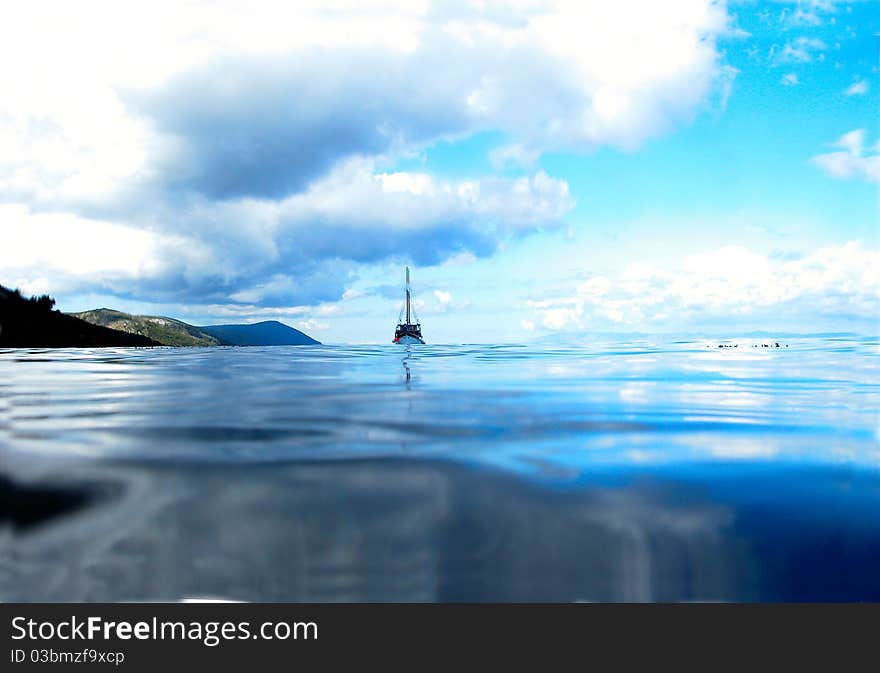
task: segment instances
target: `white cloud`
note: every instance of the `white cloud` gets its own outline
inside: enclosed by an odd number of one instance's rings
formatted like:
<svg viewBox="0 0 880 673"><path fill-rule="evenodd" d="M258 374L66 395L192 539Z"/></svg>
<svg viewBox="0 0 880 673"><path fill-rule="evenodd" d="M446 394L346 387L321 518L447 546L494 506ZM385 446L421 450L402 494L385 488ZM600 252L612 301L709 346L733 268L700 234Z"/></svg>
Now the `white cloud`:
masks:
<svg viewBox="0 0 880 673"><path fill-rule="evenodd" d="M445 312L449 309L454 307L457 305L454 301L451 293L443 290L435 289L433 293L437 303L434 305L433 310L439 313Z"/></svg>
<svg viewBox="0 0 880 673"><path fill-rule="evenodd" d="M784 22L792 26L811 26L813 27L822 25L822 20L816 12L811 9L801 7L797 7L794 12L787 15Z"/></svg>
<svg viewBox="0 0 880 673"><path fill-rule="evenodd" d="M843 93L847 96L858 96L866 94L869 90L869 83L867 79L862 79L849 86Z"/></svg>
<svg viewBox="0 0 880 673"><path fill-rule="evenodd" d="M543 310L541 317L541 324L546 328L552 330L558 330L574 326L579 328L581 326L580 319L581 312L580 305L574 308L554 308Z"/></svg>
<svg viewBox="0 0 880 673"><path fill-rule="evenodd" d="M536 321L549 330L592 328L613 325L631 328L662 327L672 315L676 325L717 323L732 326L750 316L772 330L780 318L794 316L811 321L818 316L846 316L864 320L875 319L880 312L880 251L867 249L856 241L841 246L822 248L807 256L785 260L763 254L738 246L726 246L712 251L688 256L675 268L660 268L642 263L631 263L614 279L598 276L577 286L573 295L527 302L536 313Z"/></svg>
<svg viewBox="0 0 880 673"><path fill-rule="evenodd" d="M596 276L577 286L578 294L586 296L602 297L610 291L612 285L610 280L603 276Z"/></svg>
<svg viewBox="0 0 880 673"><path fill-rule="evenodd" d="M519 137L507 155L527 158L542 147L579 147L607 143L631 148L647 137L670 127L676 120L687 119L713 90L722 89L734 72L723 67L715 48L714 37L727 31L729 22L721 4L692 1L675 3L601 2L553 3L553 11L539 12L515 29L504 31L502 41L509 43L515 54L527 44L550 56L550 61L516 58L518 71L503 77L483 78L468 94L469 105L502 121L502 126ZM562 78L546 80L549 63L567 64L568 73ZM470 34L483 39L497 31L477 21L469 29ZM533 101L524 105L527 96Z"/></svg>
<svg viewBox="0 0 880 673"><path fill-rule="evenodd" d="M36 0L7 7L0 28L0 201L16 204L36 234L12 239L0 268L3 278L43 279L66 289L79 286L164 301L171 295L208 304L294 304L339 299L353 266L407 253L427 263L489 255L509 238L557 224L573 204L566 183L540 172L516 178L439 179L429 171L394 171L395 161L436 143L494 130L510 140L500 159L528 162L548 150L586 151L603 144L629 148L689 121L702 110L724 101L735 73L716 46L718 36L733 34L725 4L708 0L656 3L635 2L439 3L380 0L369 2L155 2L140 7L96 0L67 5Z"/></svg>
<svg viewBox="0 0 880 673"><path fill-rule="evenodd" d="M307 333L329 329L329 324L325 322L312 318L307 318L309 319L302 320L296 323L298 329Z"/></svg>
<svg viewBox="0 0 880 673"><path fill-rule="evenodd" d="M456 299L448 290L434 289L432 293L436 301L432 306L427 307L430 312L439 313L444 313L451 310L458 310L465 309L471 306L471 301L467 299Z"/></svg>
<svg viewBox="0 0 880 673"><path fill-rule="evenodd" d="M450 256L443 262L443 266L450 267L470 265L476 261L476 257L470 251L461 251Z"/></svg>
<svg viewBox="0 0 880 673"><path fill-rule="evenodd" d="M450 292L439 290L434 290L434 294L436 298L441 305L447 305L452 303L452 296Z"/></svg>
<svg viewBox="0 0 880 673"><path fill-rule="evenodd" d="M810 161L831 176L840 179L858 178L880 183L880 154L876 145L869 148L865 146L865 129L856 129L843 135L832 145L837 151L822 154L812 157Z"/></svg>
<svg viewBox="0 0 880 673"><path fill-rule="evenodd" d="M796 73L788 73L781 78L781 83L785 86L789 87L798 85L799 81L798 77Z"/></svg>
<svg viewBox="0 0 880 673"><path fill-rule="evenodd" d="M26 278L17 278L9 287L18 289L26 296L37 296L50 293L51 287L49 280L43 277L30 277Z"/></svg>
<svg viewBox="0 0 880 673"><path fill-rule="evenodd" d="M553 178L542 172L519 178L487 178L443 181L428 174L403 172L388 173L376 172L373 162L359 159L346 162L302 193L268 206L275 216L277 237L295 236L299 241L299 249L318 254L322 247L334 248L336 256L368 262L404 250L423 261L439 261L452 258L467 262L467 254L488 254L507 237L559 224L574 204L566 182ZM373 232L369 237L356 236L359 231ZM335 236L339 231L350 236Z"/></svg>
<svg viewBox="0 0 880 673"><path fill-rule="evenodd" d="M0 248L0 267L6 277L16 277L25 288L37 283L47 289L74 284L106 288L117 281L160 276L175 267L194 269L210 266L210 253L205 247L192 243L184 244L185 239L175 234L163 234L109 222L78 217L67 214L33 212L21 205L0 204L0 228L4 242Z"/></svg>
<svg viewBox="0 0 880 673"><path fill-rule="evenodd" d="M779 15L779 21L785 28L798 27L817 27L823 25L826 18L833 24L836 18L824 16L836 13L837 0L788 0L788 4L794 4L795 8L784 7ZM781 4L785 4L787 0L781 0Z"/></svg>
<svg viewBox="0 0 880 673"><path fill-rule="evenodd" d="M281 153L286 139L317 142L313 177L354 154L383 154L487 129L508 132L513 144L507 155L525 161L548 148L582 149L604 144L633 147L646 138L688 121L714 93L722 96L733 75L716 48L715 38L730 31L724 4L701 0L671 3L558 2L471 6L406 2L334 3L235 2L151 3L149 8L124 7L112 2L84 2L68 7L37 1L9 7L0 30L0 134L3 139L1 192L38 200L101 201L120 188L150 181L216 190L217 170L245 172L224 188L246 193L263 187L269 154L256 153L254 167L242 160L242 141L249 150L268 144ZM239 165L215 166L217 144L238 148Z"/></svg>
<svg viewBox="0 0 880 673"><path fill-rule="evenodd" d="M6 206L0 213L7 240L0 250L0 268L8 278L47 278L63 290L100 284L101 289L156 301L185 296L201 303L216 303L225 296L233 303L273 306L314 303L339 298L345 290L346 273L359 263L375 262L404 252L414 260L428 265L451 257L464 264L475 256L491 255L504 241L547 227L557 227L573 204L567 184L541 172L521 178L484 178L472 180L441 180L425 173L378 173L373 162L363 159L346 162L303 193L281 201L194 202L190 207L156 212L156 222L148 229L61 214L33 213L22 206Z"/></svg>
<svg viewBox="0 0 880 673"><path fill-rule="evenodd" d="M786 63L806 63L824 60L824 52L827 48L826 44L820 39L802 36L786 43L781 49L775 48L772 51L771 60L777 64Z"/></svg>

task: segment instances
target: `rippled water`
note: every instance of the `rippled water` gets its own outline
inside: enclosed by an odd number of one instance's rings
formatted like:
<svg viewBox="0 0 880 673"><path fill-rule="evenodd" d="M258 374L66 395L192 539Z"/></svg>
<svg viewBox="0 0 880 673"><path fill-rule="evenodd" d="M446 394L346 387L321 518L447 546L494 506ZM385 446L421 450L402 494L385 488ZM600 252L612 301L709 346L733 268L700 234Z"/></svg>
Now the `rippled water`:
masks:
<svg viewBox="0 0 880 673"><path fill-rule="evenodd" d="M346 346L184 349L0 350L0 502L6 523L0 558L0 600L174 600L197 597L279 601L670 600L880 600L880 384L877 339L843 336L767 342L743 337L722 350L716 341L608 341L581 347L497 346Z"/></svg>

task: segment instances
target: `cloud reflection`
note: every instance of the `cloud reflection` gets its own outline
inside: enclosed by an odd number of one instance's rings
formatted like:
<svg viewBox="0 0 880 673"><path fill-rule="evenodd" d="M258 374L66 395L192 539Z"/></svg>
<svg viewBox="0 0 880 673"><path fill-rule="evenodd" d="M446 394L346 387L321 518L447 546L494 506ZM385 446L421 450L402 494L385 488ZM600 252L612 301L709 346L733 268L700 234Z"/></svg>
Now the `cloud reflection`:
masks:
<svg viewBox="0 0 880 673"><path fill-rule="evenodd" d="M378 460L296 464L240 469L209 467L124 471L110 477L130 483L129 497L15 538L15 554L6 557L2 600L176 600L197 595L246 600L334 601L604 601L701 600L749 596L749 547L730 532L734 513L695 492L676 492L650 483L553 492L511 476L449 463L402 460Z"/></svg>

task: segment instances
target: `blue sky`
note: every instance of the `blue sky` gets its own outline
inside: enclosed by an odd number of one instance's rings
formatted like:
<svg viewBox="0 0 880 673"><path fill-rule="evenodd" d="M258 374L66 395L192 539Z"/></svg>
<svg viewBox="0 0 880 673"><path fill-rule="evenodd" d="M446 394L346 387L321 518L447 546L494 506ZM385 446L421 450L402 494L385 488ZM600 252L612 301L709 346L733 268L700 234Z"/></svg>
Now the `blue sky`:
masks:
<svg viewBox="0 0 880 673"><path fill-rule="evenodd" d="M2 29L0 80L0 211L5 243L0 250L0 283L53 294L64 311L108 306L132 312L170 315L198 324L279 319L328 342L388 342L399 307L404 264L410 264L425 335L431 342L521 342L563 336L580 340L598 332L730 334L753 330L877 332L880 303L878 188L880 181L880 3L872 2L682 2L365 3L215 3L128 5L87 2L72 8L28 3Z"/></svg>

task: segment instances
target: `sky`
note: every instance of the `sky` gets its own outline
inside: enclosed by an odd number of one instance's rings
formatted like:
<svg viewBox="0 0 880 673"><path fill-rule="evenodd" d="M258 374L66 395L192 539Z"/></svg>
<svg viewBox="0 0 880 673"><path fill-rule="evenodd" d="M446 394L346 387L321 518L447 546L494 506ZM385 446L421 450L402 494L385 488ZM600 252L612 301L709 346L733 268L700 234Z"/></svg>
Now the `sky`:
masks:
<svg viewBox="0 0 880 673"><path fill-rule="evenodd" d="M389 343L403 298L404 265L411 265L416 307L427 342L505 343L588 338L598 333L739 334L756 330L781 333L880 332L880 2L536 1L115 2L34 2L6 6L0 37L0 284L54 297L64 312L109 307L138 314L167 315L195 324L281 320L327 343Z"/></svg>

